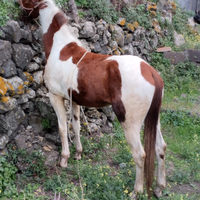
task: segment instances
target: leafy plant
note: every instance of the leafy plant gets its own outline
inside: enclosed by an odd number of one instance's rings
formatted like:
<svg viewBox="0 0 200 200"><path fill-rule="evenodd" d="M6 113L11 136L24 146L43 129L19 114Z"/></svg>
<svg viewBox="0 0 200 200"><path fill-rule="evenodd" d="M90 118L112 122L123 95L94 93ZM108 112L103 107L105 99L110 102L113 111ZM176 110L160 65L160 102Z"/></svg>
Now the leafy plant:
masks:
<svg viewBox="0 0 200 200"><path fill-rule="evenodd" d="M48 129L52 127L51 126L49 119L45 118L43 119L42 120L42 126L44 129Z"/></svg>
<svg viewBox="0 0 200 200"><path fill-rule="evenodd" d="M87 8L89 8L89 11L91 15L99 19L103 19L107 22L109 23L113 23L117 22L119 16L112 4L107 2L108 1L103 0L95 1L91 0L87 0Z"/></svg>
<svg viewBox="0 0 200 200"><path fill-rule="evenodd" d="M17 189L15 185L15 173L17 172L17 168L8 162L5 157L1 156L0 157L0 197L4 196L10 198L11 196L15 196L17 193Z"/></svg>
<svg viewBox="0 0 200 200"><path fill-rule="evenodd" d="M55 0L55 3L59 6L57 7L63 8L61 7L66 7L68 0Z"/></svg>
<svg viewBox="0 0 200 200"><path fill-rule="evenodd" d="M88 1L86 0L75 0L75 2L78 8L79 7L87 7L88 3Z"/></svg>
<svg viewBox="0 0 200 200"><path fill-rule="evenodd" d="M32 151L31 153L27 153L27 151L22 149L16 149L15 147L11 146L10 146L8 150L8 152L7 159L14 164L15 164L18 162L18 158L22 159L21 160L21 164L24 165L26 165L26 168L22 171L22 175L23 174L30 177L30 176L34 176L43 177L46 175L46 168L44 164L45 160L45 158L42 153L41 151Z"/></svg>
<svg viewBox="0 0 200 200"><path fill-rule="evenodd" d="M87 13L81 10L78 10L78 13L80 18L84 18L87 14Z"/></svg>
<svg viewBox="0 0 200 200"><path fill-rule="evenodd" d="M14 18L16 18L17 17L19 12L19 8L16 6L15 5L15 1L13 0L8 1L6 0L1 0L0 3L0 26L1 26L5 25L8 20Z"/></svg>
<svg viewBox="0 0 200 200"><path fill-rule="evenodd" d="M141 26L147 29L153 28L152 27L152 25L150 21L149 11L145 11L145 5L143 4L139 4L135 7L124 7L122 10L122 15L126 20L126 21L131 23L136 22L138 22L139 26Z"/></svg>
<svg viewBox="0 0 200 200"><path fill-rule="evenodd" d="M165 84L165 90L168 91L174 91L178 94L182 92L190 93L191 90L195 80L197 80L200 75L200 69L196 67L197 66L193 63L186 61L188 62L181 62L176 65L172 65L169 60L163 57L163 54L155 53L153 53L152 56L151 65L157 69L160 72Z"/></svg>

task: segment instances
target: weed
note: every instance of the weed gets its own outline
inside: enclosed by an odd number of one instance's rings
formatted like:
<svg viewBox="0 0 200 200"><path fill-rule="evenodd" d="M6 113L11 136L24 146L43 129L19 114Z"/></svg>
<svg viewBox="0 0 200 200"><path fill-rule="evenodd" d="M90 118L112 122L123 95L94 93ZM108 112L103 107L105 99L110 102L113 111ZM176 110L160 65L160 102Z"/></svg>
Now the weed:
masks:
<svg viewBox="0 0 200 200"><path fill-rule="evenodd" d="M17 194L17 189L15 185L15 173L17 172L17 168L13 165L9 163L8 162L5 157L0 156L0 197L4 196L10 198L12 196L18 195Z"/></svg>
<svg viewBox="0 0 200 200"><path fill-rule="evenodd" d="M152 27L150 20L149 11L146 12L145 9L145 5L143 4L139 4L135 7L137 8L131 7L124 7L122 10L122 15L126 20L126 21L131 23L136 22L138 22L139 26L141 26L147 29L153 28Z"/></svg>
<svg viewBox="0 0 200 200"><path fill-rule="evenodd" d="M87 7L88 3L88 1L86 0L77 0L75 1L78 8L79 7Z"/></svg>
<svg viewBox="0 0 200 200"><path fill-rule="evenodd" d="M87 8L89 8L89 11L91 15L99 19L103 19L107 22L112 24L113 23L117 22L118 18L119 17L117 11L116 13L115 9L111 3L107 3L109 2L104 0L95 1L91 0L87 0Z"/></svg>
<svg viewBox="0 0 200 200"><path fill-rule="evenodd" d="M45 118L43 119L42 120L42 127L45 129L50 129L51 128L51 124L49 120L50 119Z"/></svg>
<svg viewBox="0 0 200 200"><path fill-rule="evenodd" d="M87 13L81 10L78 10L78 13L80 18L84 18L87 14Z"/></svg>
<svg viewBox="0 0 200 200"><path fill-rule="evenodd" d="M176 65L172 65L169 60L164 58L162 54L156 53L152 53L152 58L151 65L154 67L160 72L165 84L165 91L174 91L177 95L177 91L179 94L179 91L183 92L190 93L194 83L194 85L195 85L200 75L200 70L195 64L188 61L186 62L181 62Z"/></svg>
<svg viewBox="0 0 200 200"><path fill-rule="evenodd" d="M8 149L7 159L14 164L16 164L17 163L19 158L20 158L21 162L22 165L26 165L25 169L21 172L26 176L32 176L37 177L37 176L42 178L43 177L46 175L46 168L44 164L45 160L45 158L42 153L41 151L32 151L31 153L27 153L27 151L22 149L17 149L13 146L10 146Z"/></svg>
<svg viewBox="0 0 200 200"><path fill-rule="evenodd" d="M0 3L0 26L2 26L6 24L6 23L9 19L13 19L14 17L14 19L18 16L19 12L19 8L16 6L15 5L15 1L13 0L8 1L6 0L1 0Z"/></svg>

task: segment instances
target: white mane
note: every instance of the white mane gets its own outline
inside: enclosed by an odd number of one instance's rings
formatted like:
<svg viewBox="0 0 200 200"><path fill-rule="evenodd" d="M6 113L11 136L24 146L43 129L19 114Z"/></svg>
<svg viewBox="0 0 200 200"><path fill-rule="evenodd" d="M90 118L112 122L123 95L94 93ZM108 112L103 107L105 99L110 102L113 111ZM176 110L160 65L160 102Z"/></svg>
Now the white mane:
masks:
<svg viewBox="0 0 200 200"><path fill-rule="evenodd" d="M49 25L50 25L55 14L61 10L58 8L53 0L46 0L44 1L47 6L46 8L40 10L40 19L42 27L43 33L46 33L49 27Z"/></svg>

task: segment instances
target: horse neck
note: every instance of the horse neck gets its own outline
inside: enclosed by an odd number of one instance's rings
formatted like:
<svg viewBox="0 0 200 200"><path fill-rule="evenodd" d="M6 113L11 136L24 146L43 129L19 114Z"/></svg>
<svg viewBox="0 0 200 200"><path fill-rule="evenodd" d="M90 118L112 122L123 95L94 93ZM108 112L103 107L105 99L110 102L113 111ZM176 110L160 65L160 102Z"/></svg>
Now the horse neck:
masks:
<svg viewBox="0 0 200 200"><path fill-rule="evenodd" d="M48 0L47 8L46 6L45 8L40 10L40 20L43 32L44 35L48 30L53 20L55 15L60 11L58 7L56 6L52 0ZM63 13L63 17L64 19L64 15Z"/></svg>

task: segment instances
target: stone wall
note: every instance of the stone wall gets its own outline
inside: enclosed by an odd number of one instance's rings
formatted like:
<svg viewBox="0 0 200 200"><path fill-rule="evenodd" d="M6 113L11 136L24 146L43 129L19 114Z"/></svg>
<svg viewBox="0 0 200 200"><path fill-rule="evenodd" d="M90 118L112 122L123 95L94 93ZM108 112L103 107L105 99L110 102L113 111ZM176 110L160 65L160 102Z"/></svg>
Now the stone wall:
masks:
<svg viewBox="0 0 200 200"><path fill-rule="evenodd" d="M14 140L18 147L29 150L47 148L44 144L48 142L53 146L60 144L60 140L58 132L56 115L49 101L47 89L43 83L43 72L45 61L44 49L42 39L42 32L40 27L36 23L30 24L26 24L20 21L9 21L4 27L0 27L0 152L5 154L6 144ZM136 55L148 61L151 59L149 53L155 50L157 46L160 32L157 29L157 22L153 29L148 31L141 27L136 23L126 23L124 19L119 19L118 23L114 25L110 25L102 20L95 22L81 20L80 24L75 24L69 18L69 28L72 33L81 40L87 50L96 53L115 55ZM112 133L112 122L115 117L110 106L102 109L88 108L84 108L87 121L86 122L82 113L81 116L81 134L88 132L86 124L88 120L90 129L93 134L95 132ZM67 101L65 103L69 120L69 105ZM163 14L163 19L169 16ZM70 129L73 140L73 130Z"/></svg>

